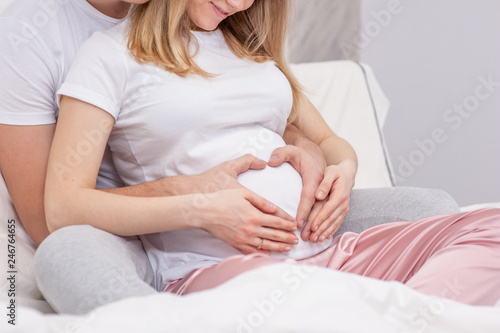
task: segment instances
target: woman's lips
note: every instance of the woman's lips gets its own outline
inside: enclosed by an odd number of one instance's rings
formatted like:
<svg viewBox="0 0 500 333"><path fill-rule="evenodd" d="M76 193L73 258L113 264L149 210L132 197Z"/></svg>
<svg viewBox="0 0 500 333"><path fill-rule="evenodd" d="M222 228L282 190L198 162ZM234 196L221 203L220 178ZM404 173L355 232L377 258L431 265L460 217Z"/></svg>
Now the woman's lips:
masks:
<svg viewBox="0 0 500 333"><path fill-rule="evenodd" d="M222 10L218 8L215 4L211 2L212 7L217 15L218 16L223 19L226 19L228 17L228 13L223 12Z"/></svg>

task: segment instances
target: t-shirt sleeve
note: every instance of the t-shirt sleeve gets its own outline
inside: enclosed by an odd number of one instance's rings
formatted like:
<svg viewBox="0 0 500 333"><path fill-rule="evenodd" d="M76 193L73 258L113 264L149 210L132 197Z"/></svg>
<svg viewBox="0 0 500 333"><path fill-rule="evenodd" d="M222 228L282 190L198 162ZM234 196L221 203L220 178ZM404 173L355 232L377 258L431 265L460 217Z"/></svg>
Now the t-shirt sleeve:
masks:
<svg viewBox="0 0 500 333"><path fill-rule="evenodd" d="M102 109L110 114L116 119L120 110L127 78L127 73L124 59L126 50L125 46L118 43L104 33L96 33L80 47L70 69L65 81L57 93L59 101L61 96L68 96L93 105Z"/></svg>
<svg viewBox="0 0 500 333"><path fill-rule="evenodd" d="M55 115L57 107L55 101L55 89L54 60L49 57L46 51L46 47L34 36L23 33L23 24L7 18L0 18L0 25L0 73L0 123L12 125L40 125L56 123Z"/></svg>

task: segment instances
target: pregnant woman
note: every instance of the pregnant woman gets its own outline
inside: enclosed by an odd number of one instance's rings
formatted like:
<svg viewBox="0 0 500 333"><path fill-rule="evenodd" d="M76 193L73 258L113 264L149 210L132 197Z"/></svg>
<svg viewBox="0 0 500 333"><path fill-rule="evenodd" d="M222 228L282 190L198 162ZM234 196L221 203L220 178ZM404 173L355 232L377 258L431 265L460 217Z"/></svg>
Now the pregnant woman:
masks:
<svg viewBox="0 0 500 333"><path fill-rule="evenodd" d="M484 210L468 214L443 215L415 222L398 222L372 228L360 234L348 233L332 238L327 232L325 242L303 242L294 220L302 186L300 175L287 163L274 168L266 165L274 149L285 145L281 137L287 122L291 122L321 147L329 163L338 164L339 172L348 174L355 166L355 156L345 151L343 161L332 161L337 155L328 143L337 139L312 105L303 95L283 59L289 0L181 0L171 1L153 0L134 8L130 19L106 32L96 34L82 46L72 68L59 92L61 109L48 167L46 191L46 210L49 229L53 231L69 224L88 224L118 235L140 235L156 276L156 289L183 294L216 286L244 271L290 258L299 263L313 264L381 279L400 281L422 292L447 297L446 286L457 281L464 287L457 299L472 304L494 304L500 295L500 214L498 210ZM128 186L169 176L198 174L222 162L247 154L254 155L253 169L240 175L238 181L250 190L225 190L204 194L149 198L127 197L95 190L95 181L104 149L108 140L118 172ZM241 208L251 204L263 211L274 212L278 206L288 213L269 217L264 226L296 231L295 244L287 254L279 254L261 238L256 237L253 246L265 253L245 256L210 233L205 220L215 221L222 216L233 216L237 225ZM244 192L244 199L234 202L235 191Z"/></svg>

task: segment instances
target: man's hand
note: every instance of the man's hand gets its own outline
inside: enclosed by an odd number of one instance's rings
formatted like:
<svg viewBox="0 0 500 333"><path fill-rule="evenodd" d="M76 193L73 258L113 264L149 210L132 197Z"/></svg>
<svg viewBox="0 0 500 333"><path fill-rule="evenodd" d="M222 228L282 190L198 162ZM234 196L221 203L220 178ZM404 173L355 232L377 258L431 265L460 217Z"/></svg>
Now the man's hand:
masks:
<svg viewBox="0 0 500 333"><path fill-rule="evenodd" d="M316 194L318 187L324 179L324 172L326 165L324 158L321 159L313 158L313 156L303 149L295 146L288 145L283 147L278 148L272 153L272 157L268 163L270 167L276 167L287 161L301 176L303 183L303 188L297 214L297 223L299 229L303 227L313 206L316 201Z"/></svg>
<svg viewBox="0 0 500 333"><path fill-rule="evenodd" d="M122 195L137 197L161 197L200 193L212 193L219 190L228 189L243 188L236 179L239 174L252 169L257 170L265 168L267 164L266 162L258 159L252 155L248 154L238 158L219 164L203 173L196 175L183 175L167 177L153 181L131 186L117 188L99 189L102 191Z"/></svg>
<svg viewBox="0 0 500 333"><path fill-rule="evenodd" d="M271 251L286 252L291 250L291 244L298 244L298 239L293 233L297 228L294 218L267 200L242 187L241 189L224 190L213 193L197 194L193 196L193 204L186 214L192 220L194 224L234 247L244 254L260 252L267 253Z"/></svg>
<svg viewBox="0 0 500 333"><path fill-rule="evenodd" d="M267 164L265 161L261 160L250 154L247 154L238 158L228 161L222 163L198 175L190 176L194 193L212 193L220 190L231 189L240 189L244 188L237 180L238 175L249 170L260 170L265 168Z"/></svg>

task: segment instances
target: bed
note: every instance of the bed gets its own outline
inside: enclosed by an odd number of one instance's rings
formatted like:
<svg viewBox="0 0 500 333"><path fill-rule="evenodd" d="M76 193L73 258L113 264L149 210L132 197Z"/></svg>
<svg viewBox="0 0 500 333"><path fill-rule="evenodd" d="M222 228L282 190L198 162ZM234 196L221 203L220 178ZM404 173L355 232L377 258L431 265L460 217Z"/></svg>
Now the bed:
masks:
<svg viewBox="0 0 500 333"><path fill-rule="evenodd" d="M2 256L0 263L0 305L1 311L0 332L63 332L67 333L94 332L274 332L500 332L500 302L494 307L475 307L418 293L397 282L385 282L310 266L296 266L285 263L248 272L215 289L182 297L165 294L127 299L101 308L85 316L56 315L37 288L32 269L35 248L19 222L2 178L0 176L0 245ZM359 172L355 183L358 188L393 186L393 176L381 130L390 105L369 67L352 61L334 61L294 65L293 70L306 89L310 98L336 132L350 141L359 155Z"/></svg>

